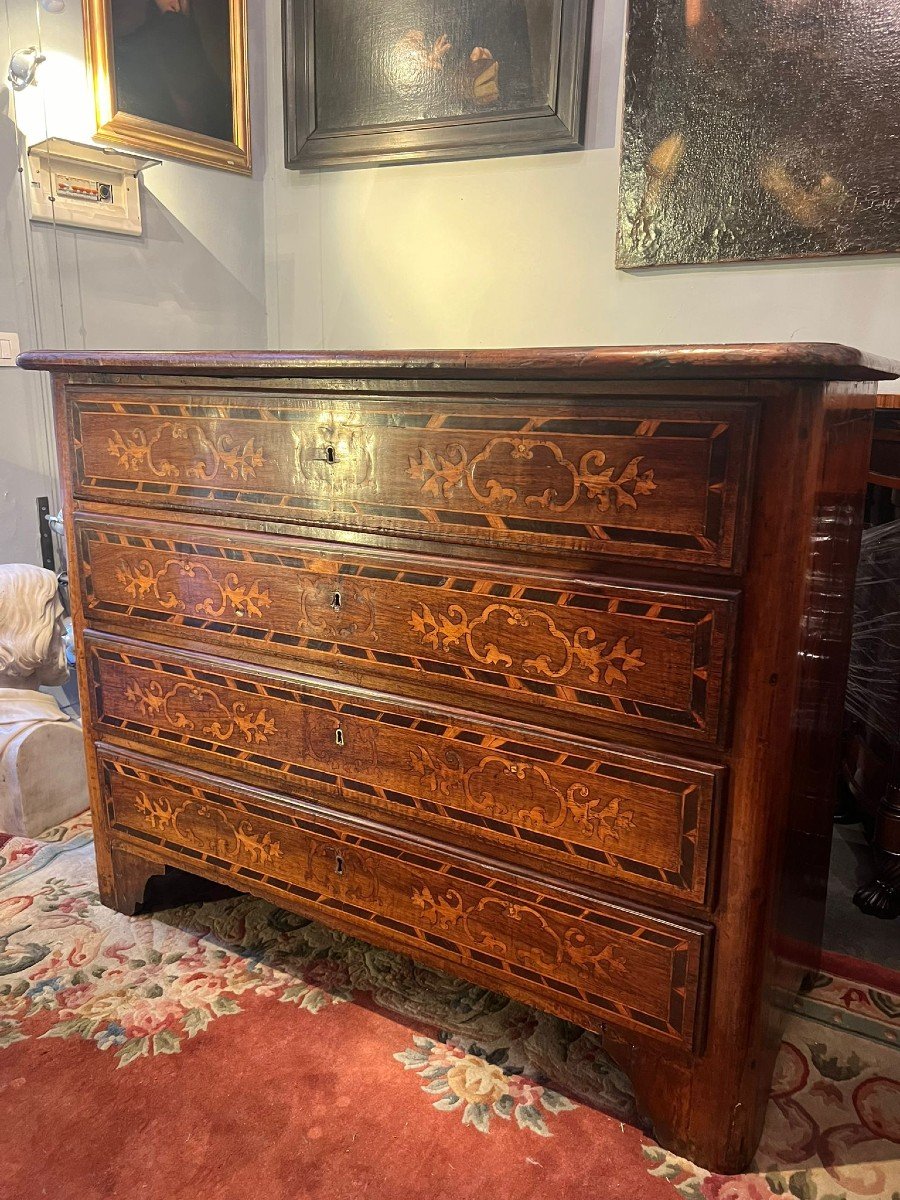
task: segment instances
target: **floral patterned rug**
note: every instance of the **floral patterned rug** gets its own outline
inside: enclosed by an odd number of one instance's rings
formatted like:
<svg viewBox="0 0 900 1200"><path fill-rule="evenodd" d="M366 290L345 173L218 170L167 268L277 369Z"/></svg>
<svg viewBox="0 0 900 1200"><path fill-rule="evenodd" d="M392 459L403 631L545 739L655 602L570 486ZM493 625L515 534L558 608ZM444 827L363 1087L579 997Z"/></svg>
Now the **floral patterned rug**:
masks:
<svg viewBox="0 0 900 1200"><path fill-rule="evenodd" d="M137 1196L150 1200L453 1200L555 1197L559 1200L765 1200L778 1195L806 1200L900 1199L900 995L826 975L818 977L791 1017L775 1079L766 1131L752 1173L736 1177L713 1176L659 1149L642 1129L625 1077L603 1056L594 1037L577 1028L250 898L240 897L129 919L103 908L97 897L89 822L81 817L38 841L12 838L0 849L0 1195L18 1200L93 1200Z"/></svg>

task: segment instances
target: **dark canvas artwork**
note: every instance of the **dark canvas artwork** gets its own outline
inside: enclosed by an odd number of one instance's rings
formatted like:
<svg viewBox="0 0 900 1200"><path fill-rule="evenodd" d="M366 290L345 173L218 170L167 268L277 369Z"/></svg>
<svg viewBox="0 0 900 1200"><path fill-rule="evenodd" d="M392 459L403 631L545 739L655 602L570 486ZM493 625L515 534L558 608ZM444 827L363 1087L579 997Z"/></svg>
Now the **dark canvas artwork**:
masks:
<svg viewBox="0 0 900 1200"><path fill-rule="evenodd" d="M233 140L232 65L229 0L111 0L112 52L118 110L163 125L228 142Z"/></svg>
<svg viewBox="0 0 900 1200"><path fill-rule="evenodd" d="M535 153L579 148L583 139L592 0L289 0L285 0L286 164L292 168L349 166Z"/></svg>
<svg viewBox="0 0 900 1200"><path fill-rule="evenodd" d="M618 250L618 266L625 267L885 252L900 250L900 3L890 0L631 0L623 133Z"/></svg>
<svg viewBox="0 0 900 1200"><path fill-rule="evenodd" d="M315 7L315 65L317 89L317 127L322 130L336 130L503 112L521 112L549 106L550 40L554 0L492 0L491 4L478 0L403 0L378 4L368 0L317 0Z"/></svg>

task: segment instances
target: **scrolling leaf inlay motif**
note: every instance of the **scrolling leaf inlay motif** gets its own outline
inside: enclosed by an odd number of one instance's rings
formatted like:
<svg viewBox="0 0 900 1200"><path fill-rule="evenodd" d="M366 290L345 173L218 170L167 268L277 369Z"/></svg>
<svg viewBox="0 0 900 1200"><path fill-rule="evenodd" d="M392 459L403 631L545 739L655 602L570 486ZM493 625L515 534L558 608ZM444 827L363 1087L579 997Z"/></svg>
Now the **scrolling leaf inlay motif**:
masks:
<svg viewBox="0 0 900 1200"><path fill-rule="evenodd" d="M263 835L256 833L248 820L233 821L217 807L190 799L175 805L168 798L152 797L142 790L135 798L135 808L154 832L175 837L222 858L240 858L260 867L282 858L281 845L267 832ZM197 820L185 828L179 822L191 816Z"/></svg>
<svg viewBox="0 0 900 1200"><path fill-rule="evenodd" d="M607 980L627 972L627 960L622 952L609 943L597 946L581 929L572 926L560 935L534 907L495 896L485 896L476 904L467 906L459 892L453 889L435 896L427 886L413 891L412 904L423 912L427 924L446 933L464 935L470 944L510 961L518 962L531 969L546 972L572 966L590 971ZM532 927L520 933L512 928L516 925ZM510 933L507 940L497 935L508 928Z"/></svg>
<svg viewBox="0 0 900 1200"><path fill-rule="evenodd" d="M248 712L247 705L239 701L232 704L230 708L223 705L212 691L192 683L180 682L165 692L158 680L146 685L136 682L128 683L125 692L126 697L144 715L152 719L164 718L175 728L190 733L196 729L195 722L184 712L173 706L172 702L179 696L185 696L196 705L211 710L203 715L200 732L221 742L228 742L239 731L247 744L266 745L271 735L277 732L275 721L268 716L267 710L263 708L254 714Z"/></svg>
<svg viewBox="0 0 900 1200"><path fill-rule="evenodd" d="M465 486L476 501L487 507L533 506L555 514L565 513L579 501L583 492L596 503L600 513L638 508L638 497L647 496L657 490L653 469L640 472L643 456L633 457L623 469L608 465L605 453L597 447L583 454L576 467L555 442L534 438L503 437L493 439L471 460L463 444L450 445L443 454L421 449L418 458L410 455L408 474L422 485L420 491L435 498L449 499L455 488ZM545 479L549 467L559 479L538 491L525 491L522 466L533 462L537 450L543 450L544 463L534 469L534 479ZM483 470L496 473L481 483Z"/></svg>
<svg viewBox="0 0 900 1200"><path fill-rule="evenodd" d="M157 571L147 559L136 562L121 560L116 568L115 575L125 594L138 603L150 596L154 597L162 608L174 612L185 612L187 607L180 594L182 590L196 590L193 584L204 583L213 594L194 603L194 612L219 617L229 612L238 618L262 616L262 610L270 606L270 593L256 580L243 584L236 573L230 571L222 581L216 579L208 568L189 559L169 558ZM169 582L170 571L182 576L183 589Z"/></svg>
<svg viewBox="0 0 900 1200"><path fill-rule="evenodd" d="M623 799L615 797L607 801L591 796L589 787L574 782L564 792L553 781L543 767L533 763L512 761L497 754L489 754L467 770L456 750L447 750L442 758L435 757L426 749L411 752L410 759L415 770L422 777L433 794L446 797L460 792L474 810L491 817L517 821L543 831L555 831L573 822L587 835L599 841L619 841L621 833L636 827L633 811L624 807ZM517 791L524 791L524 798L516 796Z"/></svg>
<svg viewBox="0 0 900 1200"><path fill-rule="evenodd" d="M222 473L232 480L248 481L255 478L256 470L266 464L265 451L251 438L239 446L230 435L224 434L213 442L200 425L181 425L166 421L149 438L141 428L124 435L114 429L107 443L108 452L126 472L137 472L143 466L158 478L181 479L182 475L189 480L212 482ZM165 456L159 446L166 434L174 442L188 442L188 451L196 456L182 468Z"/></svg>
<svg viewBox="0 0 900 1200"><path fill-rule="evenodd" d="M494 616L509 629L529 629L536 625L543 626L551 639L551 649L533 658L525 659L522 665L527 672L555 680L565 677L576 666L587 671L592 682L599 683L602 675L604 685L627 684L627 672L643 668L641 648L629 649L627 637L620 638L611 648L608 641L598 642L596 631L588 626L580 627L572 637L559 629L549 615L539 611L530 611L499 603L491 604L474 620L461 605L450 605L446 613L434 613L430 607L423 603L410 614L409 623L431 649L447 652L451 647L463 644L471 657L480 664L508 668L513 666L514 658L485 636L478 637L479 631L485 631Z"/></svg>

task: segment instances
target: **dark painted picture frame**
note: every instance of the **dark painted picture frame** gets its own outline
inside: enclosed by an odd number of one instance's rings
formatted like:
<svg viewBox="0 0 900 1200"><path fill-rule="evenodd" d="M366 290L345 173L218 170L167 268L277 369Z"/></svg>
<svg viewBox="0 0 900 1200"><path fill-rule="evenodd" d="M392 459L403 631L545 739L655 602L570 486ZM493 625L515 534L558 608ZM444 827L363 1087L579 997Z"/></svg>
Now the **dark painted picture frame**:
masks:
<svg viewBox="0 0 900 1200"><path fill-rule="evenodd" d="M346 23L338 32L353 49L357 62L327 73L327 85L317 86L317 64L328 53L321 40L335 35L325 24L336 10L329 5L323 20L321 6L330 0L283 0L283 21L286 167L293 169L345 167L531 154L583 148L593 0L517 0L524 7L546 5L549 15L545 71L540 46L530 52L541 64L540 97L519 93L514 104L504 105L502 90L495 87L484 104L484 88L491 88L492 47L475 47L460 61L480 89L479 101L440 110L441 97L450 93L444 88L430 110L416 116L407 111L379 113L368 92L368 109L353 120L353 105L335 102L336 88L358 86L361 46L375 64L393 48L350 36ZM401 25L412 25L410 0L370 0L373 20L385 29L394 9ZM449 17L479 9L476 0L446 0ZM420 42L417 53L432 58L449 39ZM321 109L326 100L332 105L331 120ZM367 0L355 0L355 9L365 11ZM411 27L403 42L420 32Z"/></svg>

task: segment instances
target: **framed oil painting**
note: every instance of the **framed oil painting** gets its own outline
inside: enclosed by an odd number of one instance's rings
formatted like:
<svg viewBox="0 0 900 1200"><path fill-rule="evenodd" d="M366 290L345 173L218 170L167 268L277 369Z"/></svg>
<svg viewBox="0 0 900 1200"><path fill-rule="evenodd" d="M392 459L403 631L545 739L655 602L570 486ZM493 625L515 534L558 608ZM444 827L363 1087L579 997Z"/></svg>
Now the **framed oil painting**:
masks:
<svg viewBox="0 0 900 1200"><path fill-rule="evenodd" d="M284 0L286 163L291 168L345 166L522 154L578 148L582 145L592 0L367 0Z"/></svg>
<svg viewBox="0 0 900 1200"><path fill-rule="evenodd" d="M246 0L83 0L86 48L93 83L98 140L190 162L250 174L251 164L246 32Z"/></svg>
<svg viewBox="0 0 900 1200"><path fill-rule="evenodd" d="M629 267L893 252L900 249L900 6L890 0L631 0L627 55L617 263Z"/></svg>

